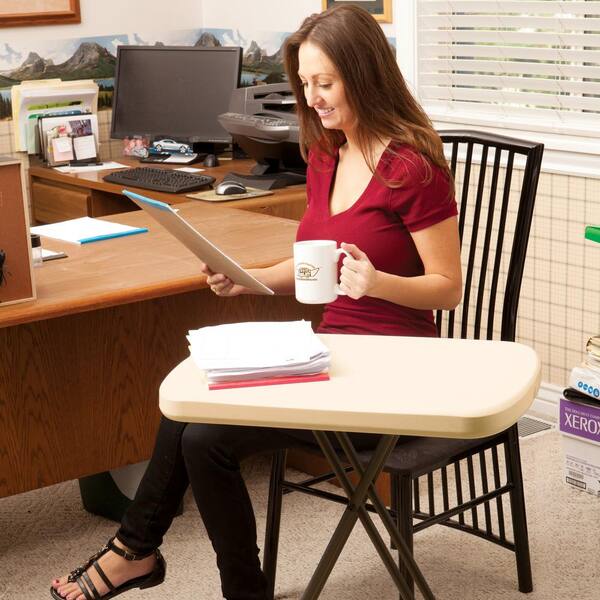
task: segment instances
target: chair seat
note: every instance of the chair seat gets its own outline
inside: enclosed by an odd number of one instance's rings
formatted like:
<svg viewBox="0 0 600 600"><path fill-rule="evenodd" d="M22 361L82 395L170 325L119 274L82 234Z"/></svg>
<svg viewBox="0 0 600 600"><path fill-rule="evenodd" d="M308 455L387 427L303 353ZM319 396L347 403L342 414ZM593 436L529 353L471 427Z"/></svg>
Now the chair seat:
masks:
<svg viewBox="0 0 600 600"><path fill-rule="evenodd" d="M389 456L384 467L384 472L395 473L400 475L409 474L415 477L440 468L469 455L474 448L481 451L498 444L506 435L506 431L486 438L470 439L437 438L425 437L403 438ZM371 449L356 452L361 464L365 465L369 463L372 455ZM312 445L301 449L317 456L323 456L320 448ZM336 449L336 453L341 460L345 462L346 458L341 450Z"/></svg>
<svg viewBox="0 0 600 600"><path fill-rule="evenodd" d="M384 471L402 474L410 474L417 476L442 467L470 454L472 449L482 450L497 443L499 437L505 435L501 433L487 438L479 439L461 439L418 437L400 442L387 459ZM369 461L371 452L367 451L358 452L359 459L365 464Z"/></svg>

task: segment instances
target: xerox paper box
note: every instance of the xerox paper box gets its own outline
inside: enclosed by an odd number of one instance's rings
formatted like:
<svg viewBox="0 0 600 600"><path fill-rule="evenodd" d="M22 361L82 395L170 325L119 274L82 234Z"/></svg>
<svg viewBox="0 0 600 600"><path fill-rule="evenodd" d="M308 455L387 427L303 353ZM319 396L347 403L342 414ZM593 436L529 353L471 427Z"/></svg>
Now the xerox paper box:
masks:
<svg viewBox="0 0 600 600"><path fill-rule="evenodd" d="M560 430L563 434L563 447L565 460L564 467L565 480L568 484L600 497L600 407L570 401L562 398L560 404Z"/></svg>

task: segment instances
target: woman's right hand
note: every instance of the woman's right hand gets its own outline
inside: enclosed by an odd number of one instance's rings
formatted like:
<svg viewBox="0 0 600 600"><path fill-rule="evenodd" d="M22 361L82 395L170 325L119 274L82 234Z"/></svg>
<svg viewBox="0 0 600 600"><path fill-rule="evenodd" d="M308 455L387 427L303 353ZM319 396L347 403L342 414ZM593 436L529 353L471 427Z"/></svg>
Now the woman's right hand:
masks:
<svg viewBox="0 0 600 600"><path fill-rule="evenodd" d="M225 275L221 273L214 273L205 263L201 263L200 271L207 276L207 282L212 292L221 297L231 297L239 295L247 291L245 287L234 283Z"/></svg>

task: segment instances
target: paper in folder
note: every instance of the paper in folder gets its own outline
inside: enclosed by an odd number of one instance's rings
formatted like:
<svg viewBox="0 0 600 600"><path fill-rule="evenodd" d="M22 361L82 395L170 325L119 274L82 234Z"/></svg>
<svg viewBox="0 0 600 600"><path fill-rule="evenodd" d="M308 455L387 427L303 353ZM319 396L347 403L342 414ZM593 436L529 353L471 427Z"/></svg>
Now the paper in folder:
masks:
<svg viewBox="0 0 600 600"><path fill-rule="evenodd" d="M79 110L83 113L97 113L99 86L94 80L82 80L62 81L58 79L50 80L27 81L12 87L11 92L12 113L14 124L13 129L16 149L20 151L35 150L28 146L28 123L33 119L37 119L51 113Z"/></svg>
<svg viewBox="0 0 600 600"><path fill-rule="evenodd" d="M197 366L205 372L209 388L218 389L212 385L236 382L240 385L267 385L275 383L290 383L300 381L316 381L326 379L330 363L330 354L328 349L312 330L310 322L304 321L292 322L252 322L212 326L190 331L188 335L191 356ZM237 385L225 386L218 387L238 387Z"/></svg>

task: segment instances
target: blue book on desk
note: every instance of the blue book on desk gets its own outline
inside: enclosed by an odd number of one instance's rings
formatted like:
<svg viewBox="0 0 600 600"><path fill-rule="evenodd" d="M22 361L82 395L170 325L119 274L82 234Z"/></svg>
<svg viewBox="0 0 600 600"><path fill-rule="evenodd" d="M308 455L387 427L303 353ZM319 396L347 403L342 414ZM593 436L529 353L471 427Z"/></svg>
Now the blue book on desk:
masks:
<svg viewBox="0 0 600 600"><path fill-rule="evenodd" d="M32 227L31 232L47 237L77 244L84 244L147 232L147 228L131 226L89 217L80 218L41 226Z"/></svg>

